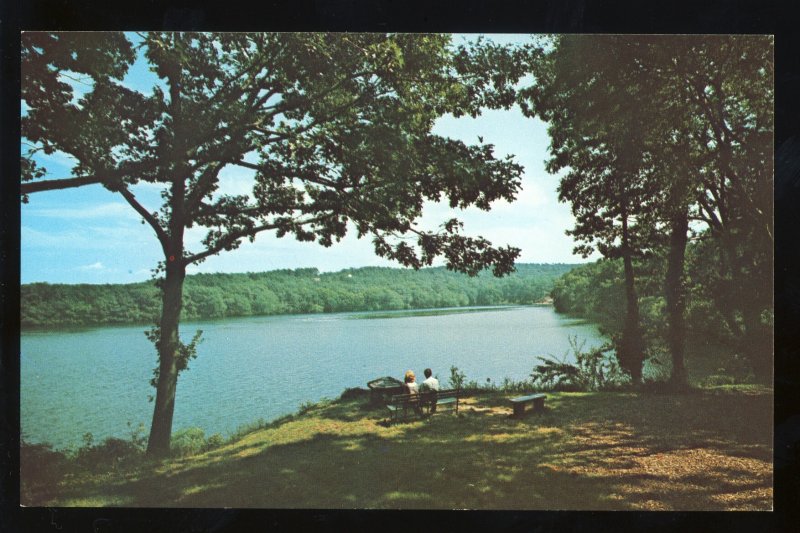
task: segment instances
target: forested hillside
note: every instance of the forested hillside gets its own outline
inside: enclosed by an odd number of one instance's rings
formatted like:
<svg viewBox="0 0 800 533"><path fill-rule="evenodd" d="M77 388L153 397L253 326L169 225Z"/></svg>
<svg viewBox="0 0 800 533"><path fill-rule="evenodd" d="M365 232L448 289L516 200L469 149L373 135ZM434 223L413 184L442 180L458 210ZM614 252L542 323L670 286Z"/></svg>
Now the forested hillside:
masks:
<svg viewBox="0 0 800 533"><path fill-rule="evenodd" d="M564 264L519 264L515 273L503 278L496 278L488 272L472 277L439 268L415 270L377 267L349 269L333 273L321 273L316 269L279 270L261 273L235 274L199 274L186 277L182 319L208 319L277 314L388 310L483 305L536 303L549 295L555 280L575 266ZM71 326L140 323L153 323L160 310L159 291L152 282L121 285L73 285L38 283L21 286L21 327Z"/></svg>

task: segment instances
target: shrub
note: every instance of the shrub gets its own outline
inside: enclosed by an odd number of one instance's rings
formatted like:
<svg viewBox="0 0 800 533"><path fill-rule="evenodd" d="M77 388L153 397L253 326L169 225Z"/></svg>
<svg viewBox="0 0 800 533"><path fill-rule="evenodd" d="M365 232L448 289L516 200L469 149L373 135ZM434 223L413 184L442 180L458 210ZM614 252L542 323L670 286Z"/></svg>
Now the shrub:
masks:
<svg viewBox="0 0 800 533"><path fill-rule="evenodd" d="M135 428L129 420L126 425L129 429L129 439L132 444L143 452L146 448L147 436L145 433L145 424L140 422Z"/></svg>
<svg viewBox="0 0 800 533"><path fill-rule="evenodd" d="M208 438L205 446L205 450L209 450L213 449L218 448L224 444L225 440L220 433L215 433Z"/></svg>
<svg viewBox="0 0 800 533"><path fill-rule="evenodd" d="M207 444L204 432L201 428L195 427L190 427L178 431L172 435L171 442L171 452L173 456L182 457L199 453L205 450Z"/></svg>
<svg viewBox="0 0 800 533"><path fill-rule="evenodd" d="M339 400L346 400L360 398L365 397L369 395L370 391L366 389L355 387L357 388L346 388L340 396Z"/></svg>
<svg viewBox="0 0 800 533"><path fill-rule="evenodd" d="M450 371L449 384L450 388L455 389L459 389L463 388L465 383L466 377L465 373L460 371L457 366L451 366Z"/></svg>
<svg viewBox="0 0 800 533"><path fill-rule="evenodd" d="M507 377L505 377L498 389L504 392L514 392L512 393L527 392L532 390L536 387L533 382L529 380L515 381Z"/></svg>
<svg viewBox="0 0 800 533"><path fill-rule="evenodd" d="M486 378L485 383L480 383L476 380L467 380L466 374L453 365L450 370L449 387L454 389L458 388L464 391L475 392L490 392L494 391L509 392L527 392L536 389L536 385L533 381L527 380L515 381L508 377L504 377L501 383L492 382L491 378Z"/></svg>
<svg viewBox="0 0 800 533"><path fill-rule="evenodd" d="M469 380L462 385L462 389L469 391L478 391L482 389L482 388L476 380Z"/></svg>
<svg viewBox="0 0 800 533"><path fill-rule="evenodd" d="M317 406L317 404L313 402L309 401L305 401L300 404L298 411L298 415L303 415L309 412L315 407Z"/></svg>
<svg viewBox="0 0 800 533"><path fill-rule="evenodd" d="M69 469L69 461L64 453L53 450L52 445L47 443L39 443L35 444L27 443L23 438L20 443L20 494L21 502L26 505L36 505L43 499L47 500L47 494L54 491Z"/></svg>
<svg viewBox="0 0 800 533"><path fill-rule="evenodd" d="M651 346L647 354L643 367L643 382L665 382L670 379L672 368L672 364L670 355L664 346Z"/></svg>
<svg viewBox="0 0 800 533"><path fill-rule="evenodd" d="M88 433L84 438L85 445L77 450L74 457L75 464L83 469L97 472L103 470L118 470L121 466L133 463L142 457L143 451L136 443L126 440L113 437L106 438L103 442L97 445L93 445L93 441Z"/></svg>
<svg viewBox="0 0 800 533"><path fill-rule="evenodd" d="M628 382L629 378L620 367L615 357L611 354L612 346L608 344L584 352L585 341L578 344L577 337L571 335L569 339L575 363L567 362L569 350L561 360L550 357L538 357L542 364L535 366L531 376L535 385L554 390L569 391L593 391L619 388Z"/></svg>

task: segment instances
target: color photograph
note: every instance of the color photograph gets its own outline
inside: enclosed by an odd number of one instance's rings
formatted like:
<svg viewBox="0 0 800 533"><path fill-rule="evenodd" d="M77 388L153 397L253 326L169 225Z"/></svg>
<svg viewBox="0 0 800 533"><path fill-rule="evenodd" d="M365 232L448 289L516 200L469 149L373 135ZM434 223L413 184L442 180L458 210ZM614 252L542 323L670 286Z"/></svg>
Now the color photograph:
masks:
<svg viewBox="0 0 800 533"><path fill-rule="evenodd" d="M26 507L726 511L773 510L774 38L768 35L735 35L24 31L21 37L20 250L20 504Z"/></svg>

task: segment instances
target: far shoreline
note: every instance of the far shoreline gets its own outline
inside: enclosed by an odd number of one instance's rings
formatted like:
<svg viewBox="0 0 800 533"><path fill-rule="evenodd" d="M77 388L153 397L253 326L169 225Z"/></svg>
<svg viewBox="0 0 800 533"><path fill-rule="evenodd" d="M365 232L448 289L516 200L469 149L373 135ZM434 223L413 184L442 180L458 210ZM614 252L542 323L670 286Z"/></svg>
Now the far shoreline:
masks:
<svg viewBox="0 0 800 533"><path fill-rule="evenodd" d="M530 307L553 307L552 297L530 304L513 303L504 303L493 305L474 305L443 307L433 307L398 309L384 309L341 311L314 311L306 313L282 313L241 315L195 319L191 319L181 322L182 327L210 322L255 318L276 317L339 315L367 315L380 313L386 315L377 317L365 316L352 316L353 319L394 318L387 315L394 314L398 317L413 316L433 316L440 315ZM101 329L137 327L152 327L154 322L121 322L119 323L96 323L76 325L50 325L20 326L20 334L86 332ZM560 316L565 314L556 311Z"/></svg>

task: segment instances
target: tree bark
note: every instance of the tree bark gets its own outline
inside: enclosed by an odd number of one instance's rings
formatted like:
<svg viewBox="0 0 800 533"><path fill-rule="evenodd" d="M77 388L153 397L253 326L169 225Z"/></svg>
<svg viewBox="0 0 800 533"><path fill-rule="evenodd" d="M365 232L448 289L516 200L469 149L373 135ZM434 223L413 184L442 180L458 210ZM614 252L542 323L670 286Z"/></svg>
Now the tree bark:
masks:
<svg viewBox="0 0 800 533"><path fill-rule="evenodd" d="M162 289L163 304L160 325L160 338L157 346L159 358L159 372L154 410L147 448L147 455L164 458L169 452L178 374L178 356L180 344L179 333L179 321L182 304L182 290L185 273L185 267L177 261L173 261L174 265L167 264L166 275Z"/></svg>
<svg viewBox="0 0 800 533"><path fill-rule="evenodd" d="M667 269L665 281L665 296L668 318L667 343L670 351L672 362L672 369L670 380L674 386L683 387L688 384L687 374L684 361L686 332L685 313L686 300L683 274L684 272L685 253L688 240L688 217L685 211L672 219L670 225L670 240Z"/></svg>
<svg viewBox="0 0 800 533"><path fill-rule="evenodd" d="M170 156L173 171L169 198L170 212L168 234L165 239L165 277L162 288L163 305L160 326L160 336L157 347L159 356L159 372L154 410L147 450L148 456L161 457L169 455L178 374L180 370L179 361L180 351L179 323L182 305L182 290L185 276L184 237L186 214L186 180L189 175L186 165L185 135L181 101L181 69L175 64L169 69L170 103L174 134Z"/></svg>
<svg viewBox="0 0 800 533"><path fill-rule="evenodd" d="M186 271L186 263L183 257L184 247L183 243L184 231L186 185L182 179L176 179L171 186L171 204L172 210L169 229L170 235L166 252L166 273L162 288L163 305L160 326L160 338L158 343L159 365L159 374L154 411L147 451L148 455L162 457L169 453L177 381L180 368L178 359L180 350L179 323L182 306L182 292Z"/></svg>
<svg viewBox="0 0 800 533"><path fill-rule="evenodd" d="M626 302L626 311L625 324L623 329L619 360L622 368L630 373L633 383L636 384L641 382L644 357L643 352L643 341L640 326L640 319L638 303L638 297L635 287L635 276L632 263L632 253L630 247L627 220L627 214L623 212L622 221L622 253L624 269Z"/></svg>

